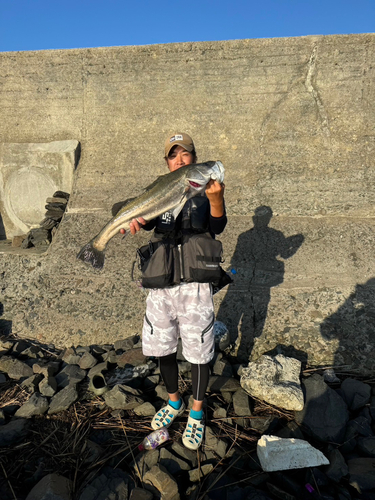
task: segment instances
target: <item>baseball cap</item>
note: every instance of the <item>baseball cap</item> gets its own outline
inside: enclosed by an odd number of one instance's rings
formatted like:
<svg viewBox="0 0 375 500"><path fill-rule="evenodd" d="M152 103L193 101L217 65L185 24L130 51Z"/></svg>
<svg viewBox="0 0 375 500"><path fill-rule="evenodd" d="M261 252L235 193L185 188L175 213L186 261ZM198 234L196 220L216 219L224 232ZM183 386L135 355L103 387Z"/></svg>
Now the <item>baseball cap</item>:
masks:
<svg viewBox="0 0 375 500"><path fill-rule="evenodd" d="M179 132L170 136L166 139L165 146L165 157L168 157L170 151L174 146L178 145L183 147L187 151L191 153L195 148L192 138L188 134Z"/></svg>

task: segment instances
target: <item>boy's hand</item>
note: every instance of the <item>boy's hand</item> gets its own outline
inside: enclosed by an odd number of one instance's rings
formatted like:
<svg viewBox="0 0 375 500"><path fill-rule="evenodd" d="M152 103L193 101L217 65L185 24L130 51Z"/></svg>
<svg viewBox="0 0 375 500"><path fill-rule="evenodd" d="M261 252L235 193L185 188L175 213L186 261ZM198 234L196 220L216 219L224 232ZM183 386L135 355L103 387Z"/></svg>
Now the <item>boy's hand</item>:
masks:
<svg viewBox="0 0 375 500"><path fill-rule="evenodd" d="M146 224L146 221L141 217L137 218L139 219L133 219L130 223L130 231L132 235L133 235L137 234L135 233L141 230L142 225ZM120 233L124 235L126 233L125 229L121 228L119 231Z"/></svg>

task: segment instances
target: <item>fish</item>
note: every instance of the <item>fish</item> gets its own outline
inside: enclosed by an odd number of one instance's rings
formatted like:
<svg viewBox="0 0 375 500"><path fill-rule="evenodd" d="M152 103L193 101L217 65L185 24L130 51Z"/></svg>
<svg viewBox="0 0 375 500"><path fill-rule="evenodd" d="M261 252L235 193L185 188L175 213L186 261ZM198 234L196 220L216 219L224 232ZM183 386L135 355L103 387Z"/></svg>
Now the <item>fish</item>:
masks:
<svg viewBox="0 0 375 500"><path fill-rule="evenodd" d="M147 222L168 211L170 211L175 219L182 209L187 200L203 192L211 179L222 183L224 179L224 167L220 160L182 166L173 172L160 176L138 196L124 202L122 207L118 212L101 230L98 234L79 251L77 258L97 269L102 269L104 265L106 247L109 241L122 229L128 232L131 220L143 217Z"/></svg>

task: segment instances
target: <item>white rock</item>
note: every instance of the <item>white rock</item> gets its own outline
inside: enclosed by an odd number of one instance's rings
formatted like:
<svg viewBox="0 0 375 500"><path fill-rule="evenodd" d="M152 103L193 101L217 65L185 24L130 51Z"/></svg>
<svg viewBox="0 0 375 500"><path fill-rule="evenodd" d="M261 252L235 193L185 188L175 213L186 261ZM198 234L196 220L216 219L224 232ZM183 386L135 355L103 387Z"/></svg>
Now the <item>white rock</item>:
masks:
<svg viewBox="0 0 375 500"><path fill-rule="evenodd" d="M288 438L280 438L276 436L268 435L263 435L259 440L257 444L257 454L263 470L268 472L275 471L304 468L310 467L314 467L322 465L328 465L330 462L320 451L313 447L306 441L300 439Z"/></svg>
<svg viewBox="0 0 375 500"><path fill-rule="evenodd" d="M240 382L243 389L252 396L284 409L290 410L301 411L304 406L304 399L300 381L301 362L297 359L286 357L279 353L277 356L273 357L266 355L261 356L257 361L249 363L247 368L242 369Z"/></svg>

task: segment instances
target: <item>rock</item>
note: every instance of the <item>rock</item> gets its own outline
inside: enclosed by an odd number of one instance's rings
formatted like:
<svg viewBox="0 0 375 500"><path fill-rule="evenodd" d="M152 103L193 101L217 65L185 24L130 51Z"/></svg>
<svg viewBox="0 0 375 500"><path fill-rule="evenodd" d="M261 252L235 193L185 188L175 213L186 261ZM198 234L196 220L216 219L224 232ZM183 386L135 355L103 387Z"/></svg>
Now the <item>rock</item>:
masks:
<svg viewBox="0 0 375 500"><path fill-rule="evenodd" d="M224 351L230 344L230 334L226 326L223 322L219 321L215 321L213 331L215 342L215 350L222 351Z"/></svg>
<svg viewBox="0 0 375 500"><path fill-rule="evenodd" d="M155 387L156 396L165 401L168 401L169 397L168 393L164 385L159 384L159 385Z"/></svg>
<svg viewBox="0 0 375 500"><path fill-rule="evenodd" d="M4 384L7 380L6 376L4 375L6 374L0 373L0 384Z"/></svg>
<svg viewBox="0 0 375 500"><path fill-rule="evenodd" d="M375 458L375 436L371 436L367 437L362 437L358 439L358 448L366 457L370 457Z"/></svg>
<svg viewBox="0 0 375 500"><path fill-rule="evenodd" d="M122 354L117 356L116 360L118 366L122 368L126 365L135 366L146 364L148 358L142 353L142 349L138 348L138 349L135 348L125 352Z"/></svg>
<svg viewBox="0 0 375 500"><path fill-rule="evenodd" d="M338 449L335 449L326 454L329 460L330 464L324 468L325 473L333 482L339 483L342 478L348 474L348 467L342 455Z"/></svg>
<svg viewBox="0 0 375 500"><path fill-rule="evenodd" d="M40 393L44 395L44 396L51 397L56 393L57 389L57 383L55 378L51 376L46 377L40 381L39 385L39 389Z"/></svg>
<svg viewBox="0 0 375 500"><path fill-rule="evenodd" d="M53 396L50 402L50 407L47 414L53 414L68 409L70 405L76 402L78 398L78 394L75 385L68 385L60 391Z"/></svg>
<svg viewBox="0 0 375 500"><path fill-rule="evenodd" d="M86 371L82 369L76 364L69 364L58 373L55 378L57 383L58 388L63 388L69 385L73 385L78 383L82 381L86 376Z"/></svg>
<svg viewBox="0 0 375 500"><path fill-rule="evenodd" d="M342 382L340 389L341 389L343 398L347 405L350 410L354 411L364 406L370 402L371 394L371 386L358 380L347 378Z"/></svg>
<svg viewBox="0 0 375 500"><path fill-rule="evenodd" d="M88 373L88 377L91 378L95 375L97 375L97 374L108 370L108 362L106 361L96 365L92 368L90 369Z"/></svg>
<svg viewBox="0 0 375 500"><path fill-rule="evenodd" d="M124 339L116 340L114 343L114 348L117 352L117 350L127 351L132 349L137 338L136 336L134 336Z"/></svg>
<svg viewBox="0 0 375 500"><path fill-rule="evenodd" d="M55 473L53 473L45 476L33 487L26 498L26 500L72 500L72 495L71 493L73 484L72 481L65 477Z"/></svg>
<svg viewBox="0 0 375 500"><path fill-rule="evenodd" d="M278 422L278 418L272 415L267 415L269 416L255 417L254 416L249 419L249 426L250 428L255 430L261 434L268 433L272 432L275 427L277 426Z"/></svg>
<svg viewBox="0 0 375 500"><path fill-rule="evenodd" d="M44 363L40 361L38 361L38 363L33 364L33 369L34 373L39 373L43 375L44 375L44 377L54 376L59 370L60 366L60 362L57 361Z"/></svg>
<svg viewBox="0 0 375 500"><path fill-rule="evenodd" d="M39 382L43 379L41 374L33 374L33 375L24 380L21 384L21 387L25 389L30 393L35 393L38 389Z"/></svg>
<svg viewBox="0 0 375 500"><path fill-rule="evenodd" d="M160 376L158 375L149 375L151 376L147 376L143 381L143 388L146 392L147 391L154 389L158 384L160 380Z"/></svg>
<svg viewBox="0 0 375 500"><path fill-rule="evenodd" d="M313 447L306 441L295 439L285 439L270 435L264 435L258 440L257 447L257 454L263 470L268 472L319 466L329 464L328 459L318 450Z"/></svg>
<svg viewBox="0 0 375 500"><path fill-rule="evenodd" d="M47 398L38 393L35 393L30 397L28 401L19 408L15 414L16 418L17 417L29 418L35 415L41 415L45 413L49 408L49 404Z"/></svg>
<svg viewBox="0 0 375 500"><path fill-rule="evenodd" d="M134 413L139 416L153 416L156 412L156 410L154 406L149 402L146 402L134 408Z"/></svg>
<svg viewBox="0 0 375 500"><path fill-rule="evenodd" d="M126 386L122 385L116 385L113 389L106 393L105 392L104 398L107 405L108 406L113 409L121 409L128 410L133 409L142 404L144 401L130 392L130 388Z"/></svg>
<svg viewBox="0 0 375 500"><path fill-rule="evenodd" d="M285 426L276 433L277 436L283 438L291 438L304 439L304 436L299 426L293 421L288 421Z"/></svg>
<svg viewBox="0 0 375 500"><path fill-rule="evenodd" d="M195 467L197 463L197 453L191 450L190 450L176 441L173 441L172 445L172 449L174 453L175 453L184 460L190 462L191 466Z"/></svg>
<svg viewBox="0 0 375 500"><path fill-rule="evenodd" d="M303 410L304 402L303 394L299 379L301 368L301 362L293 358L288 358L281 354L274 357L263 355L255 362L250 362L247 368L243 368L240 382L242 387L252 396L284 409L291 410Z"/></svg>
<svg viewBox="0 0 375 500"><path fill-rule="evenodd" d="M209 426L206 426L205 431L204 441L205 445L205 449L207 448L217 454L219 457L224 458L226 455L227 448L227 444L221 439L217 438L217 437Z"/></svg>
<svg viewBox="0 0 375 500"><path fill-rule="evenodd" d="M98 444L88 439L85 442L85 446L83 450L82 449L82 453L84 453L84 464L90 464L94 462L104 453L104 449Z"/></svg>
<svg viewBox="0 0 375 500"><path fill-rule="evenodd" d="M174 475L182 470L190 470L191 466L190 464L181 458L176 456L164 447L160 449L159 462L170 474Z"/></svg>
<svg viewBox="0 0 375 500"><path fill-rule="evenodd" d="M326 368L323 372L323 378L325 382L330 383L340 383L340 380L336 375L333 369L331 368L327 369Z"/></svg>
<svg viewBox="0 0 375 500"><path fill-rule="evenodd" d="M248 394L247 393L244 389L240 388L233 395L233 405L235 414L238 416L250 417L252 414L250 407L250 403Z"/></svg>
<svg viewBox="0 0 375 500"><path fill-rule="evenodd" d="M97 365L98 361L90 352L84 352L81 357L78 364L80 368L85 370L90 369Z"/></svg>
<svg viewBox="0 0 375 500"><path fill-rule="evenodd" d="M130 495L129 500L153 500L153 495L150 491L144 490L146 489L136 487L132 490Z"/></svg>
<svg viewBox="0 0 375 500"><path fill-rule="evenodd" d="M144 474L143 480L145 485L149 484L155 488L160 494L162 500L179 500L180 496L178 490L178 486L176 481L172 475L161 465L154 465L149 471Z"/></svg>
<svg viewBox="0 0 375 500"><path fill-rule="evenodd" d="M160 450L158 449L153 449L148 451L144 451L140 453L135 457L135 461L132 462L131 465L134 469L138 477L142 479L145 472L149 470L158 463Z"/></svg>
<svg viewBox="0 0 375 500"><path fill-rule="evenodd" d="M17 359L7 356L0 356L0 370L6 373L12 379L18 380L25 377L31 377L33 374L33 369L25 363Z"/></svg>
<svg viewBox="0 0 375 500"><path fill-rule="evenodd" d="M201 479L203 478L210 473L211 473L214 468L213 464L205 464L200 467L201 468L194 469L189 471L189 478L191 482L197 482Z"/></svg>
<svg viewBox="0 0 375 500"><path fill-rule="evenodd" d="M349 416L346 404L340 396L334 390L327 386L322 377L315 373L314 375L304 380L305 396L306 400L304 410L295 413L296 422L303 425L310 435L323 442L329 442L342 443L345 435L345 431Z"/></svg>
<svg viewBox="0 0 375 500"><path fill-rule="evenodd" d="M0 447L11 446L20 442L24 440L27 436L29 432L30 421L26 419L20 419L22 418L13 420L6 424L0 427Z"/></svg>
<svg viewBox="0 0 375 500"><path fill-rule="evenodd" d="M236 392L240 387L240 383L238 380L231 377L217 376L210 376L207 390L210 392L231 392L229 393Z"/></svg>
<svg viewBox="0 0 375 500"><path fill-rule="evenodd" d="M124 500L128 499L130 489L134 486L134 482L131 477L120 469L119 468L113 469L107 466L102 469L100 474L84 489L79 498L79 500Z"/></svg>
<svg viewBox="0 0 375 500"><path fill-rule="evenodd" d="M360 493L364 491L368 491L375 488L375 458L355 458L347 461L349 472L349 484L353 487Z"/></svg>
<svg viewBox="0 0 375 500"><path fill-rule="evenodd" d="M213 374L221 376L230 377L233 375L233 371L232 366L227 360L223 359L223 355L220 352L217 356L216 360L213 367Z"/></svg>
<svg viewBox="0 0 375 500"><path fill-rule="evenodd" d="M117 362L117 357L118 357L115 350L113 349L107 352L102 355L103 361L106 361L111 364L116 364Z"/></svg>
<svg viewBox="0 0 375 500"><path fill-rule="evenodd" d="M77 354L75 348L71 347L66 349L65 350L62 355L62 360L67 364L71 364L78 365L81 359L81 357Z"/></svg>

